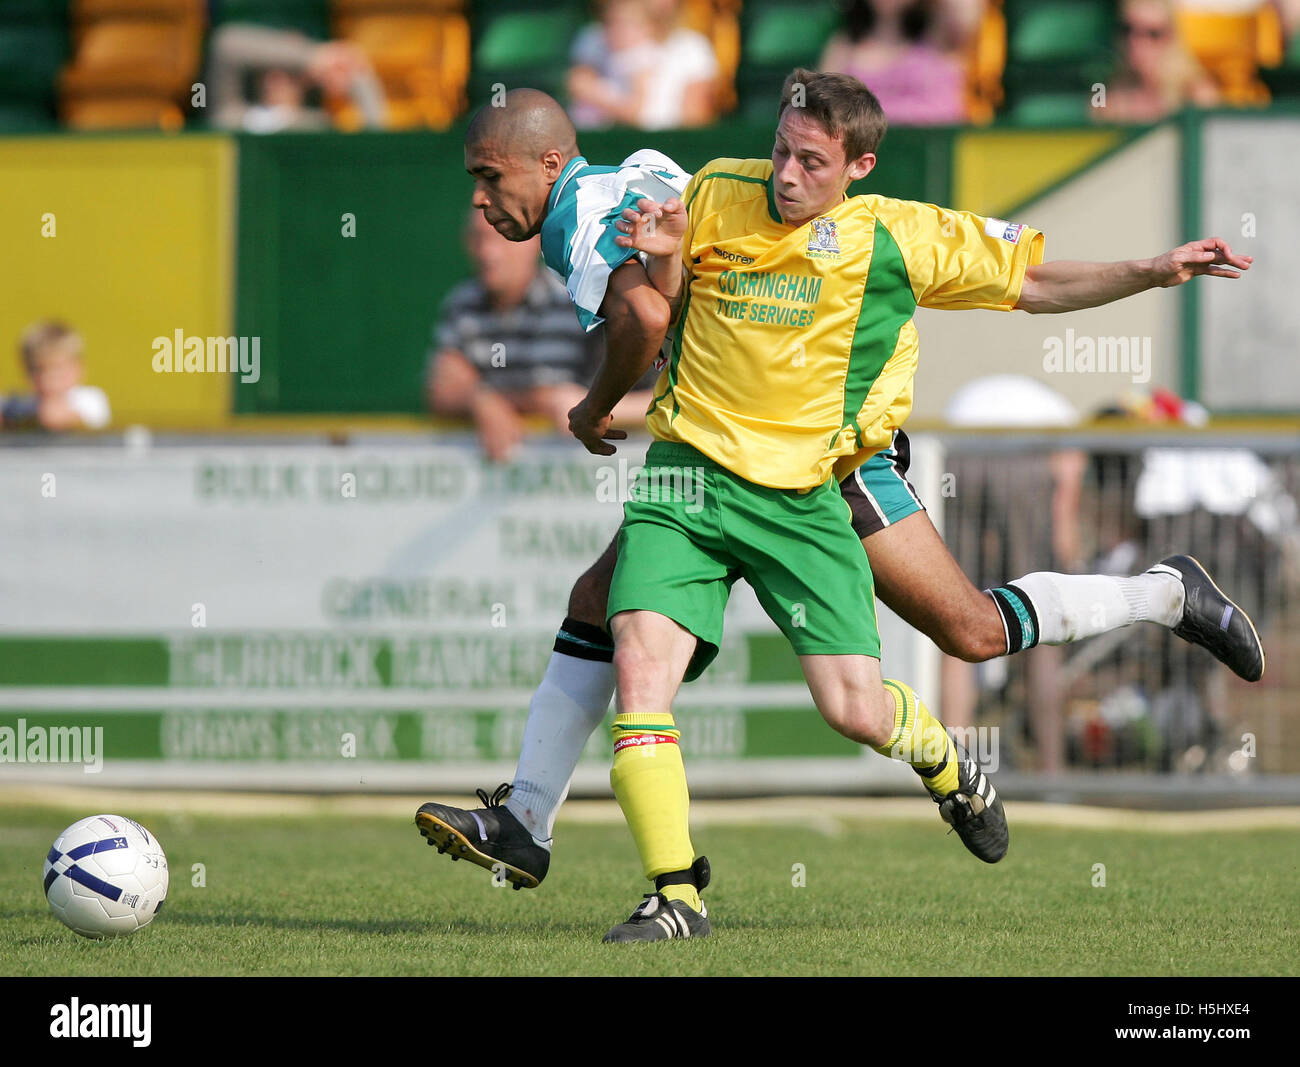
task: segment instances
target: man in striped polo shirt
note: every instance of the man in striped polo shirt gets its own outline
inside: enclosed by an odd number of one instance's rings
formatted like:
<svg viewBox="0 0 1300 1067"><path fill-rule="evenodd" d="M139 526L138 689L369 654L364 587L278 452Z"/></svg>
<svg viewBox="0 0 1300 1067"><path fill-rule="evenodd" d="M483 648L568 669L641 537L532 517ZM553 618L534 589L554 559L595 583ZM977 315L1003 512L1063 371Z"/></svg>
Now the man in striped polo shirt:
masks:
<svg viewBox="0 0 1300 1067"><path fill-rule="evenodd" d="M564 284L552 272L542 269L539 239L513 243L500 235L476 209L467 218L465 241L476 275L454 287L443 300L430 356L426 392L429 409L435 414L473 419L486 455L494 461L507 461L523 435L525 415L545 418L558 430L568 431L568 411L583 396L603 354L603 331L588 331L575 319ZM649 377L619 404L618 421L633 424L642 420L654 377Z"/></svg>

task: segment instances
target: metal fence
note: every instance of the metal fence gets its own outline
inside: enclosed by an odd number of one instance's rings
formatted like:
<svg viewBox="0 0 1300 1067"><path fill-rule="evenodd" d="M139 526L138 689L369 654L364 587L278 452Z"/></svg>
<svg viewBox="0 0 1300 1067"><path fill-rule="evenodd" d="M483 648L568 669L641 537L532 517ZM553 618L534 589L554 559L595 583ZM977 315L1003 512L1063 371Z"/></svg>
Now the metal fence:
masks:
<svg viewBox="0 0 1300 1067"><path fill-rule="evenodd" d="M945 662L945 692L961 692L964 671L976 671L974 722L1000 727L1003 765L1020 770L1111 769L1239 775L1300 771L1300 674L1294 667L1300 647L1300 442L1293 435L1143 436L1128 434L1068 438L944 436L951 490L942 501L944 541L979 588L995 586L1034 570L1134 575L1174 552L1193 555L1206 566L1224 591L1254 618L1268 656L1265 677L1257 684L1244 683L1206 653L1153 624L1127 627L1069 646L1045 647L977 666Z"/></svg>

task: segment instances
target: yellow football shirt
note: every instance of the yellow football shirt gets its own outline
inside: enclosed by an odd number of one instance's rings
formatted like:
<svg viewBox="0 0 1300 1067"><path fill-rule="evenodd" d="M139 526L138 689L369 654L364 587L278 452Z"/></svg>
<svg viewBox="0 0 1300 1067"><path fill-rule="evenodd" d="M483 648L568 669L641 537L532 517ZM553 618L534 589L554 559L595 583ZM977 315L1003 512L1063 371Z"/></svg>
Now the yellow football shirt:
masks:
<svg viewBox="0 0 1300 1067"><path fill-rule="evenodd" d="M807 489L846 475L886 444L910 411L919 344L912 317L916 307L1011 310L1019 298L1026 268L1042 261L1043 234L1026 226L927 204L872 195L849 196L825 215L796 227L782 221L775 207L770 160L716 159L696 173L683 196L690 217L683 247L686 278L683 311L673 334L670 357L659 377L647 424L656 439L688 443L747 481L774 488Z"/></svg>

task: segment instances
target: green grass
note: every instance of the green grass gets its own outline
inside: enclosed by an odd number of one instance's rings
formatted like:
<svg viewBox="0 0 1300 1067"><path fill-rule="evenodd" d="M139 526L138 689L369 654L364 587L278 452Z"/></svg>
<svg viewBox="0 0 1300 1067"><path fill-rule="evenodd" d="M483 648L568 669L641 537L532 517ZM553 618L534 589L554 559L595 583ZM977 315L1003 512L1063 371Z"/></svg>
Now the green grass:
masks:
<svg viewBox="0 0 1300 1067"><path fill-rule="evenodd" d="M637 946L602 946L604 930L627 916L643 891L633 848L623 827L562 823L556 863L540 891L492 888L488 872L438 855L402 820L354 817L249 819L133 811L164 843L172 869L168 905L154 925L127 939L92 943L64 928L51 917L40 887L42 857L56 833L76 817L65 810L0 809L0 973L11 975L935 975L1298 975L1300 966L1294 922L1300 890L1300 830L1169 834L1013 826L1012 853L995 868L977 862L936 822L840 823L840 832L796 832L791 826L706 826L695 831L695 844L713 861L714 885L705 896L714 917L714 936L705 941ZM205 864L207 887L191 886L195 863ZM806 887L792 886L794 864L806 865ZM1096 863L1106 866L1106 887L1091 886Z"/></svg>

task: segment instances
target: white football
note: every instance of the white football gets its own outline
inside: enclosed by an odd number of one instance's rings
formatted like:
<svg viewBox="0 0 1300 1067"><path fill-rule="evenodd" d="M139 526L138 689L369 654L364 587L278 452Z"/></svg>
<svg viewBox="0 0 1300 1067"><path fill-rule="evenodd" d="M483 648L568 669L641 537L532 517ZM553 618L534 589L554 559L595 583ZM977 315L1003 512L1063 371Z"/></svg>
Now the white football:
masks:
<svg viewBox="0 0 1300 1067"><path fill-rule="evenodd" d="M88 817L69 826L55 840L44 862L43 879L45 894L55 917L81 936L96 939L128 935L150 924L164 903L169 885L168 864L162 847L146 828L130 819L111 814Z"/></svg>

